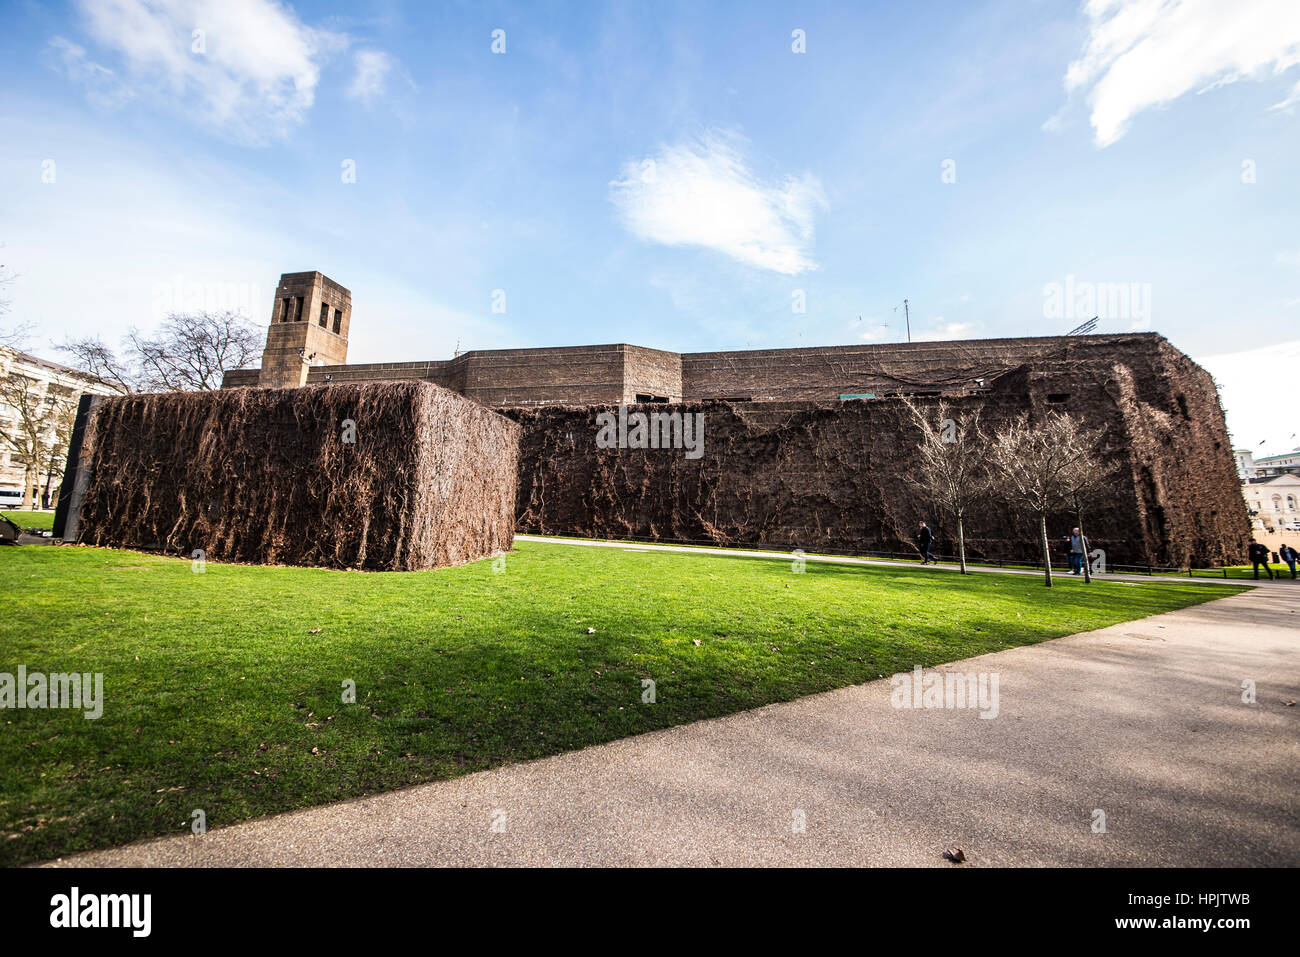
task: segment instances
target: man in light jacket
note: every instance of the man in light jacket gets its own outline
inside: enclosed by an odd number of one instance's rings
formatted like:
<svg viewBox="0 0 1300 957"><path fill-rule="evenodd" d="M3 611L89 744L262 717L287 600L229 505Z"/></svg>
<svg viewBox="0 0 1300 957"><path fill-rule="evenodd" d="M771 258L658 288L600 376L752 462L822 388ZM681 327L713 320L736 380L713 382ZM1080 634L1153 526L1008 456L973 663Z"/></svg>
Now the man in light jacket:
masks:
<svg viewBox="0 0 1300 957"><path fill-rule="evenodd" d="M1066 539L1069 543L1069 561L1072 575L1081 575L1088 550L1088 543L1086 537L1082 536L1080 528L1075 526Z"/></svg>

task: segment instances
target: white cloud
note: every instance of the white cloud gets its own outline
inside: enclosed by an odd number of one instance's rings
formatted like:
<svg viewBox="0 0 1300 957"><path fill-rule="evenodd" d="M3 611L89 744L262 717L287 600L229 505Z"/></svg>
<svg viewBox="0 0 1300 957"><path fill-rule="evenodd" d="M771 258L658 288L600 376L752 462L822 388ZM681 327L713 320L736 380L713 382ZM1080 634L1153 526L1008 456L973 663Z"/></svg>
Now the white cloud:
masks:
<svg viewBox="0 0 1300 957"><path fill-rule="evenodd" d="M47 48L52 57L54 67L75 83L84 87L87 97L98 106L105 109L114 109L131 98L131 93L111 70L95 62L88 57L85 48L60 37L54 37Z"/></svg>
<svg viewBox="0 0 1300 957"><path fill-rule="evenodd" d="M1191 91L1202 92L1245 78L1259 79L1281 73L1300 62L1300 4L1294 0L1087 0L1083 7L1089 21L1089 40L1081 57L1070 64L1064 81L1068 93L1086 93L1097 145L1105 148L1122 137L1133 117L1147 108L1167 104ZM1299 82L1291 94L1274 109L1288 109L1300 100Z"/></svg>
<svg viewBox="0 0 1300 957"><path fill-rule="evenodd" d="M273 0L79 0L86 31L95 42L121 56L124 67L120 74L94 63L80 67L83 72L115 74L132 96L160 98L218 132L243 142L258 143L280 137L302 121L313 104L323 58L346 47L347 36L306 26L291 9ZM57 37L53 43L65 52L79 48Z"/></svg>
<svg viewBox="0 0 1300 957"><path fill-rule="evenodd" d="M917 332L913 337L913 341L941 341L962 339L971 337L975 330L975 324L968 322L946 322L942 316L933 318L931 328L925 331Z"/></svg>
<svg viewBox="0 0 1300 957"><path fill-rule="evenodd" d="M1296 440L1289 437L1298 432L1292 404L1277 399L1288 387L1300 362L1300 341L1291 341L1254 349L1196 359L1218 382L1229 430L1235 446L1250 449L1259 455L1288 451L1297 447Z"/></svg>
<svg viewBox="0 0 1300 957"><path fill-rule="evenodd" d="M385 92L389 75L392 71L394 64L393 58L385 52L372 49L360 49L354 55L355 74L347 90L348 96L360 101L368 107Z"/></svg>
<svg viewBox="0 0 1300 957"><path fill-rule="evenodd" d="M1278 264L1300 268L1300 249L1277 252L1275 259Z"/></svg>
<svg viewBox="0 0 1300 957"><path fill-rule="evenodd" d="M818 268L811 256L816 211L827 204L819 181L809 173L774 183L761 182L742 157L735 138L717 132L664 148L650 157L624 164L617 179L610 184L611 199L619 209L626 228L641 239L670 246L698 246L717 250L746 265L792 276Z"/></svg>

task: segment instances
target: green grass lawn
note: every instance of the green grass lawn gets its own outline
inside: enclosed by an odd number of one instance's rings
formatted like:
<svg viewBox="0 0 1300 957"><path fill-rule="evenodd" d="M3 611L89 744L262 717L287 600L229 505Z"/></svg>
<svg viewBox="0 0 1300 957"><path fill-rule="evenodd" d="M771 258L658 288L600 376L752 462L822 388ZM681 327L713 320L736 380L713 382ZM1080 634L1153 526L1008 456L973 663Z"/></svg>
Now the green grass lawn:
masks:
<svg viewBox="0 0 1300 957"><path fill-rule="evenodd" d="M1233 586L1061 582L1050 591L1029 577L986 574L966 578L916 569L809 564L800 575L785 561L521 542L497 574L492 561L422 573L360 573L210 564L198 575L187 560L92 548L29 546L0 550L0 672L103 672L105 705L98 721L67 710L0 710L0 863L10 865L160 834L188 832L191 810L204 809L209 827L553 753L962 658L1157 613L1232 594ZM656 681L657 703L641 704L642 677ZM356 704L340 701L345 680L356 682Z"/></svg>
<svg viewBox="0 0 1300 957"><path fill-rule="evenodd" d="M44 529L53 529L54 513L16 510L2 510L0 514L8 518L23 529L33 528Z"/></svg>

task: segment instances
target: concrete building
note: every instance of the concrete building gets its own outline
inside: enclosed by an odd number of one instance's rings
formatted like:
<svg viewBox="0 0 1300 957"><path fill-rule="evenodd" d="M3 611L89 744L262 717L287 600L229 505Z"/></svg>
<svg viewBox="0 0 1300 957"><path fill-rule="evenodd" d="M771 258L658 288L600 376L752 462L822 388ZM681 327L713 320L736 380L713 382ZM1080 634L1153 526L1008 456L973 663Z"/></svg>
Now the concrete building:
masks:
<svg viewBox="0 0 1300 957"><path fill-rule="evenodd" d="M1252 521L1252 528L1267 535L1285 531L1300 531L1300 476L1287 473L1257 478L1243 484L1242 490Z"/></svg>
<svg viewBox="0 0 1300 957"><path fill-rule="evenodd" d="M1214 383L1209 374L1157 333L1139 333L684 353L620 344L470 351L447 359L361 364L347 363L351 294L318 272L284 274L276 293L262 367L226 372L222 387L295 387L314 384L413 379L433 382L506 414L522 424L518 517L520 531L875 551L905 550L922 508L907 484L915 452L899 397L944 398L958 408L979 408L989 429L1027 414L1033 421L1059 410L1102 430L1117 476L1107 504L1091 521L1092 536L1115 562L1148 565L1203 565L1242 560L1249 530L1238 471ZM668 403L710 412L710 443L703 457L693 462L629 453L612 466L585 436L598 409L636 403ZM1035 543L1009 511L990 508L967 524L968 544L989 558L1032 558Z"/></svg>
<svg viewBox="0 0 1300 957"><path fill-rule="evenodd" d="M1267 477L1288 474L1295 474L1300 473L1300 450L1253 459L1253 468L1252 477Z"/></svg>
<svg viewBox="0 0 1300 957"><path fill-rule="evenodd" d="M267 342L260 370L254 370L258 380L240 384L255 384L265 387L294 387L306 384L308 370L314 366L332 366L346 363L347 339L351 315L351 296L348 290L317 272L283 274L276 290Z"/></svg>
<svg viewBox="0 0 1300 957"><path fill-rule="evenodd" d="M1239 478L1244 482L1249 479L1254 478L1256 474L1256 468L1253 457L1253 453L1247 449L1234 449L1233 452Z"/></svg>
<svg viewBox="0 0 1300 957"><path fill-rule="evenodd" d="M691 353L676 353L625 343L597 345L467 351L450 359L360 364L346 363L351 307L351 292L318 272L283 274L275 299L261 368L227 371L222 386L292 387L333 382L419 379L433 382L491 407L718 401L749 403L867 400L914 396L967 396L990 392L994 378L1028 363L1108 363L1122 357L1153 376L1169 369L1174 356L1185 358L1155 333L904 343ZM1075 391L1084 391L1086 373L1076 389L1068 386L1044 396L1046 402L1066 407Z"/></svg>
<svg viewBox="0 0 1300 957"><path fill-rule="evenodd" d="M93 375L22 352L0 347L0 415L0 489L21 491L25 498L43 507L54 502L62 478L67 441L79 396L84 393L109 395L118 391L113 385ZM39 451L35 463L28 463L31 440L27 434L33 428L38 435Z"/></svg>

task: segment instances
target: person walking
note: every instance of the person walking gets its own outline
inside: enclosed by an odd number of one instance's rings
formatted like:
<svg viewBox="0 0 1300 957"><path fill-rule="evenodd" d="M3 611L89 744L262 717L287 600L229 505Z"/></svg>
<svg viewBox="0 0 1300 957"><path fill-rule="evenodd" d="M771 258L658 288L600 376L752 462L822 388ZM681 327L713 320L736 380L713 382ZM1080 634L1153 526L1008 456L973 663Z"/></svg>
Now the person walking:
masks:
<svg viewBox="0 0 1300 957"><path fill-rule="evenodd" d="M1274 576L1269 564L1269 549L1264 545L1252 540L1248 548L1248 556L1253 566L1254 578L1258 580L1261 565L1267 573L1269 579L1273 580Z"/></svg>
<svg viewBox="0 0 1300 957"><path fill-rule="evenodd" d="M924 521L919 523L919 529L916 538L916 544L922 555L922 564L938 563L932 559L930 551L931 545L933 541L933 534Z"/></svg>
<svg viewBox="0 0 1300 957"><path fill-rule="evenodd" d="M1069 562L1072 575L1081 575L1083 571L1083 566L1088 550L1088 543L1086 537L1082 536L1080 527L1074 527L1065 539L1069 544Z"/></svg>
<svg viewBox="0 0 1300 957"><path fill-rule="evenodd" d="M1279 555L1282 561L1288 565L1293 580L1297 579L1297 561L1300 561L1300 552L1284 543L1279 547Z"/></svg>

